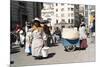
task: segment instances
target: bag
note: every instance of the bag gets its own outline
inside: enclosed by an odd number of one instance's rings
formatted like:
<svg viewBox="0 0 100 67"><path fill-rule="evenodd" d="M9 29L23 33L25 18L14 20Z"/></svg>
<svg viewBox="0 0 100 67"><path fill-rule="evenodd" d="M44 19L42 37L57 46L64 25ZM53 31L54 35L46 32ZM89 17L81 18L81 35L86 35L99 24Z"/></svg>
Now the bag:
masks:
<svg viewBox="0 0 100 67"><path fill-rule="evenodd" d="M25 53L32 53L31 47L27 48L25 48Z"/></svg>
<svg viewBox="0 0 100 67"><path fill-rule="evenodd" d="M80 48L87 48L88 47L87 43L87 39L82 39L80 42Z"/></svg>
<svg viewBox="0 0 100 67"><path fill-rule="evenodd" d="M49 56L48 55L48 51L49 47L43 47L41 53L42 51L42 56L45 57Z"/></svg>

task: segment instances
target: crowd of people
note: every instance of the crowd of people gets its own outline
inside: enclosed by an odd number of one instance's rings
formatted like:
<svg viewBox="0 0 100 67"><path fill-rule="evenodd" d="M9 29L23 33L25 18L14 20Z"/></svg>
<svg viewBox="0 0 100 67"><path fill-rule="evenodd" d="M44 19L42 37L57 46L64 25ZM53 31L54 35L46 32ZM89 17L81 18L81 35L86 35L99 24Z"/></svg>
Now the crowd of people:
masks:
<svg viewBox="0 0 100 67"><path fill-rule="evenodd" d="M25 51L25 52L27 55L27 56L31 55L36 59L46 58L48 56L44 56L43 58L43 54L42 52L44 51L42 51L45 46L45 49L50 49L47 47L54 46L58 43L59 43L59 42L61 38L61 31L57 26L54 31L52 28L53 27L50 27L47 25L43 23L38 19L39 20L34 19L36 20L32 21L30 25L27 25L27 23L24 29L20 27L21 26L17 24L16 27L16 35L15 39L13 35L12 38L11 38L14 43L16 41L20 43L20 47L24 47ZM81 43L80 47L82 48L86 48L88 47L87 42L86 26L84 23L85 22L81 22L79 29L80 39L80 45ZM92 31L94 31L93 29Z"/></svg>
<svg viewBox="0 0 100 67"><path fill-rule="evenodd" d="M50 27L45 24L38 19L39 20L35 19L36 20L32 21L30 25L25 24L27 25L25 27L23 30L20 26L20 25L17 24L16 27L16 32L17 38L16 36L16 41L19 42L20 46L20 47L24 47L25 51L25 52L27 55L27 56L31 55L36 59L46 58L48 56L44 56L44 58L42 54L43 51L41 50L45 49L49 49L49 47L53 46L59 42L61 36L61 32L60 32L59 28L56 28L54 32L52 32L52 27Z"/></svg>

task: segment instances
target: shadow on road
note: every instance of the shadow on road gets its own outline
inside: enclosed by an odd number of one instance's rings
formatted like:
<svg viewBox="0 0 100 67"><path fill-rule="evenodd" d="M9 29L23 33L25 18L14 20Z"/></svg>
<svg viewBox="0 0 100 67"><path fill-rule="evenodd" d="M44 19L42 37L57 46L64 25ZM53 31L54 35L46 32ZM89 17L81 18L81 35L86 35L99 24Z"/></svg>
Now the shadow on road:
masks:
<svg viewBox="0 0 100 67"><path fill-rule="evenodd" d="M76 47L74 51L77 51L86 50L86 48L82 48ZM71 52L66 49L63 50L66 52Z"/></svg>
<svg viewBox="0 0 100 67"><path fill-rule="evenodd" d="M75 51L80 50L86 50L86 48L76 48Z"/></svg>
<svg viewBox="0 0 100 67"><path fill-rule="evenodd" d="M50 58L54 56L56 54L54 53L50 53L49 55L48 53L48 58Z"/></svg>
<svg viewBox="0 0 100 67"><path fill-rule="evenodd" d="M47 58L44 59L46 59L54 57L54 55L57 53L49 53Z"/></svg>

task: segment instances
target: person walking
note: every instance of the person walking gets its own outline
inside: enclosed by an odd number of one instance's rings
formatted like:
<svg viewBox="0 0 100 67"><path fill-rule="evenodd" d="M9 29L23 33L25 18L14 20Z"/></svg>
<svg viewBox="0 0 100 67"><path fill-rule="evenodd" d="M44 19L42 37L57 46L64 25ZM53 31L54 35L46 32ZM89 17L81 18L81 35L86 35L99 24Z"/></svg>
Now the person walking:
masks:
<svg viewBox="0 0 100 67"><path fill-rule="evenodd" d="M16 40L16 44L19 44L20 42L20 33L19 33L21 29L21 26L18 24L16 24L15 33L17 37Z"/></svg>
<svg viewBox="0 0 100 67"><path fill-rule="evenodd" d="M91 24L91 43L94 43L95 41L95 15L94 18Z"/></svg>
<svg viewBox="0 0 100 67"><path fill-rule="evenodd" d="M46 42L47 45L46 46L50 47L51 45L50 41L51 39L51 35L49 27L46 25L44 25L43 29L45 34L46 34L47 39Z"/></svg>
<svg viewBox="0 0 100 67"><path fill-rule="evenodd" d="M53 37L55 45L57 42L58 44L59 39L60 41L61 36L61 32L58 27L56 27Z"/></svg>
<svg viewBox="0 0 100 67"><path fill-rule="evenodd" d="M88 47L87 42L86 30L85 25L86 24L82 23L79 28L80 40L80 48L82 49L86 49Z"/></svg>
<svg viewBox="0 0 100 67"><path fill-rule="evenodd" d="M31 55L31 42L32 36L31 38L32 33L30 27L27 31L26 38L25 49L25 53L27 53L27 56Z"/></svg>
<svg viewBox="0 0 100 67"><path fill-rule="evenodd" d="M50 29L51 38L50 42L53 46L54 42L53 35L54 32L53 27L48 28Z"/></svg>
<svg viewBox="0 0 100 67"><path fill-rule="evenodd" d="M19 33L20 39L20 46L23 47L25 46L25 41L24 43L25 37L24 32L22 28Z"/></svg>
<svg viewBox="0 0 100 67"><path fill-rule="evenodd" d="M32 47L32 56L36 59L41 59L42 57L41 58L42 54L42 49L44 45L44 41L47 40L46 35L43 30L43 29L40 24L40 21L36 20L34 20L32 26L32 30L33 28L32 33L32 44L31 49Z"/></svg>

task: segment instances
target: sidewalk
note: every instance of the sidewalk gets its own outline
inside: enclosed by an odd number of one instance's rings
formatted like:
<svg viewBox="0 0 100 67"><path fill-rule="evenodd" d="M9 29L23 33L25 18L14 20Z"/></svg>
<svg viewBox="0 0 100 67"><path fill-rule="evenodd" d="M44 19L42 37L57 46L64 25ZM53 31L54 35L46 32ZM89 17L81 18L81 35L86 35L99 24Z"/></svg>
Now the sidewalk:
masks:
<svg viewBox="0 0 100 67"><path fill-rule="evenodd" d="M29 66L33 65L31 66L35 65L39 65L50 64L54 64L69 63L74 63L87 62L91 62L95 61L95 44L90 42L88 37L88 45L89 45L87 49L85 50L80 50L79 52L79 50L72 52L65 52L64 49L63 45L59 43L60 44L56 44L59 46L56 46L50 47L49 52L49 56L51 56L47 59L39 60L33 60L35 59L31 56L27 56L24 51L24 48L20 48L20 52L19 52L12 54L11 55L11 59L15 60L14 61L14 64L11 64L11 67L25 66L29 65Z"/></svg>

